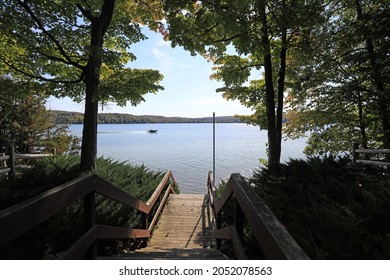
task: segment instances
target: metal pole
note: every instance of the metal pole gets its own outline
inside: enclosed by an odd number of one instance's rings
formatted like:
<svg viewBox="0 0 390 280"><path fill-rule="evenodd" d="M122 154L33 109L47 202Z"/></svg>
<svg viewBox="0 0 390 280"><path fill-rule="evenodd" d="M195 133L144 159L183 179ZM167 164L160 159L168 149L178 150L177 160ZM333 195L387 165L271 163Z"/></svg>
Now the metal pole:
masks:
<svg viewBox="0 0 390 280"><path fill-rule="evenodd" d="M213 187L215 187L215 112L213 112Z"/></svg>

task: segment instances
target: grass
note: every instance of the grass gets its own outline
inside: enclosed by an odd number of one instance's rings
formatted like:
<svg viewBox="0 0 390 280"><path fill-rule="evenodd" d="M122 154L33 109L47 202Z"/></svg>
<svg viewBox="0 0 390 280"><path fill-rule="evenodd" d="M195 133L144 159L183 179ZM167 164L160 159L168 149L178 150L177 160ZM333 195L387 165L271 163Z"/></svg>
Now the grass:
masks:
<svg viewBox="0 0 390 280"><path fill-rule="evenodd" d="M47 255L54 255L69 248L81 235L83 231L83 213L82 200L71 205L59 214L24 234L9 244L0 248L0 259L40 259ZM32 168L13 180L7 180L1 177L0 200L0 210L7 208L26 199L69 181L82 175L78 170L79 158L75 156L69 157L59 157L37 161ZM164 174L149 170L144 166L135 166L122 162L114 161L110 159L98 158L96 174L141 200L146 202L161 180ZM97 223L114 226L131 227L137 227L140 223L140 213L97 194ZM119 245L125 241L115 240L99 242L99 254L104 255L113 254ZM133 240L127 241L135 246L139 245Z"/></svg>

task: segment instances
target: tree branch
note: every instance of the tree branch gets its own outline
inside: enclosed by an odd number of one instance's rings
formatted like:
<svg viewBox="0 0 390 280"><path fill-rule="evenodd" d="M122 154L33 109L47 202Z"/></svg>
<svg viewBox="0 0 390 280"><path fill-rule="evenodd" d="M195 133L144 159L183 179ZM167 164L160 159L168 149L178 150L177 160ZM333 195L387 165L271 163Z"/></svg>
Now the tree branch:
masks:
<svg viewBox="0 0 390 280"><path fill-rule="evenodd" d="M231 37L226 38L226 37L225 35L222 39L214 40L213 43L228 42L233 40L241 36L242 35L244 34L242 33L238 33L240 34L237 34Z"/></svg>
<svg viewBox="0 0 390 280"><path fill-rule="evenodd" d="M73 65L73 64L61 57L54 56L43 52L43 51L38 48L37 47L36 52L49 59L54 61L58 61L68 65ZM84 60L87 61L86 59L79 59L74 63L76 63L80 65L79 69L84 70L84 68L87 67L79 64L79 63Z"/></svg>
<svg viewBox="0 0 390 280"><path fill-rule="evenodd" d="M25 76L31 78L29 79L34 79L47 82L59 83L68 84L73 84L78 83L83 81L84 77L84 70L78 79L76 80L71 81L67 80L62 80L52 79L46 78L40 75L36 75L32 74L20 69L2 58L1 56L0 59L0 60L9 67L15 71Z"/></svg>
<svg viewBox="0 0 390 280"><path fill-rule="evenodd" d="M219 25L219 22L217 22L217 23L213 25L213 26L209 28L202 34L199 36L204 36Z"/></svg>
<svg viewBox="0 0 390 280"><path fill-rule="evenodd" d="M115 0L104 0L103 5L101 10L102 10L100 17L99 15L99 20L101 21L102 25L102 34L105 34L107 31L112 19L115 5Z"/></svg>
<svg viewBox="0 0 390 280"><path fill-rule="evenodd" d="M27 2L28 1L16 0L19 5L26 11L38 26L38 27L55 45L59 51L66 61L68 61L68 64L72 65L80 69L83 69L83 66L78 64L79 63L74 62L66 52L59 41L49 32L47 30L44 26L42 22L40 20L31 9L28 5Z"/></svg>
<svg viewBox="0 0 390 280"><path fill-rule="evenodd" d="M96 19L89 10L83 8L80 4L76 4L76 6L82 14L84 16L89 20L92 22L93 21Z"/></svg>

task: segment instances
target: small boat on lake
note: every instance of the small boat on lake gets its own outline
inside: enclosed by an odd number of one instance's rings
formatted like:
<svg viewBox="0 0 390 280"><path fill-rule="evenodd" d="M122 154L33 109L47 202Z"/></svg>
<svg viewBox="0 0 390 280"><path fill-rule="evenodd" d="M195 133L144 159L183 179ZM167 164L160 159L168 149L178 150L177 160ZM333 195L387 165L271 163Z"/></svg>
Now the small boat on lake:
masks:
<svg viewBox="0 0 390 280"><path fill-rule="evenodd" d="M158 130L154 130L152 129L147 131L149 133L157 133Z"/></svg>

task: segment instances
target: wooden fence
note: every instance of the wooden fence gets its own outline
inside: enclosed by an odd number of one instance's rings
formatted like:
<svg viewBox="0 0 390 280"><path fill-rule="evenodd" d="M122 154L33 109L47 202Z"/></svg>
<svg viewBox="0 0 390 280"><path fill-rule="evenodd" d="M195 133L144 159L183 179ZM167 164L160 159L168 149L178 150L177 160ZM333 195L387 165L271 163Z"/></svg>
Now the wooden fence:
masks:
<svg viewBox="0 0 390 280"><path fill-rule="evenodd" d="M15 151L13 147L12 146L9 150L9 155L4 154L6 153L1 153L0 156L0 175L3 174L10 174L15 177L17 167L19 166L16 163L17 159L18 160L37 159L40 158L53 156L53 154L19 154L15 153Z"/></svg>
<svg viewBox="0 0 390 280"><path fill-rule="evenodd" d="M6 244L35 226L50 218L76 201L82 199L84 207L84 218L86 231L75 244L64 253L63 259L77 259L85 256L88 258L93 258L97 255L96 240L103 239L140 238L142 239L150 237L154 226L170 193L174 193L174 186L177 184L170 170L164 176L152 195L146 203L136 198L120 189L98 176L93 174L83 176L39 195L0 212L0 247ZM97 193L137 210L144 215L144 222L142 228L136 229L132 228L116 227L96 224L96 205L95 196Z"/></svg>
<svg viewBox="0 0 390 280"><path fill-rule="evenodd" d="M217 223L216 235L217 239L217 247L219 247L222 239L227 239L232 241L237 259L242 259L246 258L243 246L244 228L244 218L248 223L257 241L264 254L267 259L292 259L296 260L303 259L309 259L306 254L284 227L273 214L261 198L259 198L253 189L240 174L232 174L226 186L226 188L219 199L216 194L216 190L213 185L212 172L209 172L208 183L209 196ZM231 199L235 200L234 219L234 224L222 228L222 212L225 205Z"/></svg>
<svg viewBox="0 0 390 280"><path fill-rule="evenodd" d="M354 164L358 163L374 165L379 166L390 166L390 162L386 160L386 155L390 155L390 149L359 149L358 144L354 144L352 149L353 163ZM375 159L373 159L368 156L370 155L375 155L378 157ZM362 160L361 155L365 156ZM385 155L381 157L378 156L381 155Z"/></svg>

